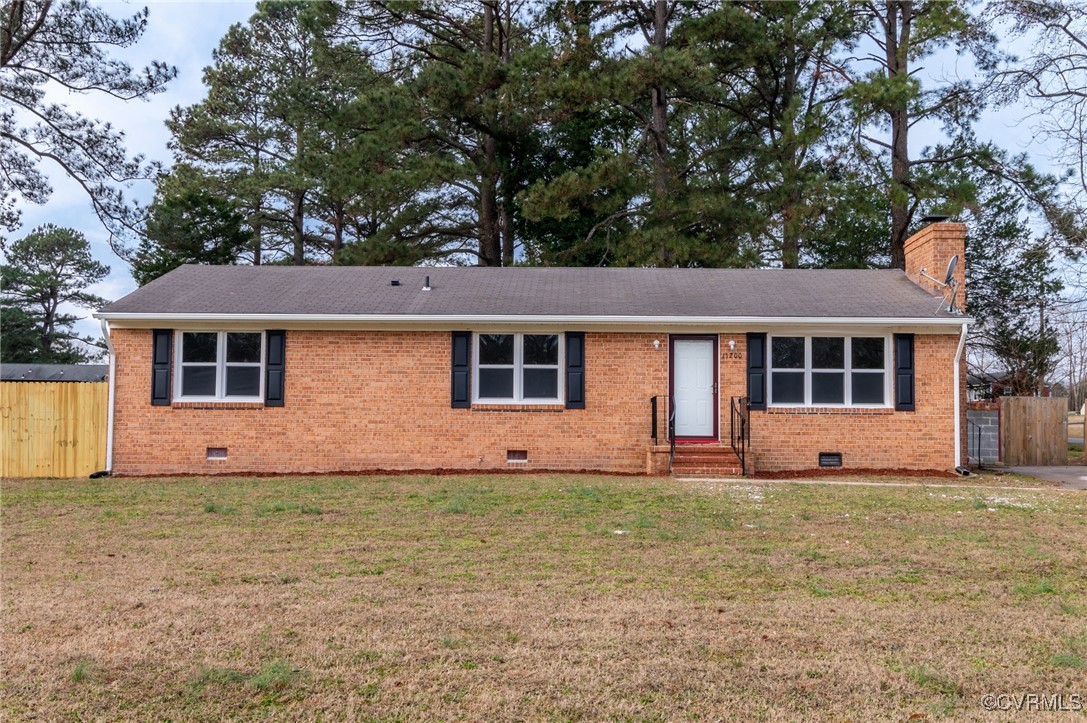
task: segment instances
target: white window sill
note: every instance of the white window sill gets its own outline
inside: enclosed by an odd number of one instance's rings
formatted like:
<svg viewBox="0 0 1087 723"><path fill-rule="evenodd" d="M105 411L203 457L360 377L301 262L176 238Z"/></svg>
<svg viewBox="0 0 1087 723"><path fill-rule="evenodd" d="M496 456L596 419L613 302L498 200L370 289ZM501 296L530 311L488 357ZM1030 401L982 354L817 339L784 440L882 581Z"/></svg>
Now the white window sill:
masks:
<svg viewBox="0 0 1087 723"><path fill-rule="evenodd" d="M549 399L529 399L521 400L499 399L474 399L472 405L483 405L494 406L498 405L513 406L560 406L565 404L565 400Z"/></svg>
<svg viewBox="0 0 1087 723"><path fill-rule="evenodd" d="M842 409L846 410L851 409L892 409L893 405L881 404L853 404L849 405L829 403L795 404L776 404L772 403L767 405L769 408L792 409L817 408L821 408Z"/></svg>

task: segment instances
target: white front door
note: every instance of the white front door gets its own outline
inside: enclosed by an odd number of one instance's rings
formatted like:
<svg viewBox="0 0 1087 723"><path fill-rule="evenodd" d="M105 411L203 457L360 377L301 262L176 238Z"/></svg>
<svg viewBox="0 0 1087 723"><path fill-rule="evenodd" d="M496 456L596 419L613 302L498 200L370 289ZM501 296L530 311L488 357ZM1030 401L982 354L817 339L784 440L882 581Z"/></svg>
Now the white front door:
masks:
<svg viewBox="0 0 1087 723"><path fill-rule="evenodd" d="M676 437L700 437L711 438L715 436L715 424L716 404L714 344L712 340L694 339L676 339L673 343L673 391L676 405L675 430Z"/></svg>

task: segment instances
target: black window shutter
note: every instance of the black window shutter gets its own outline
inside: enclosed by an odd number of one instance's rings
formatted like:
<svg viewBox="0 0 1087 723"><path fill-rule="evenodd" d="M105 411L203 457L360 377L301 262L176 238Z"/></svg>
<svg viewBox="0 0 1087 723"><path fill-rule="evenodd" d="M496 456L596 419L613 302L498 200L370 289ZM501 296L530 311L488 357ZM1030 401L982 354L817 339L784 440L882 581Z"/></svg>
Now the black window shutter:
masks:
<svg viewBox="0 0 1087 723"><path fill-rule="evenodd" d="M172 343L173 331L166 329L154 329L153 333L152 383L151 404L155 406L169 406L171 402L171 375Z"/></svg>
<svg viewBox="0 0 1087 723"><path fill-rule="evenodd" d="M566 375L565 380L566 402L565 406L569 409L585 409L585 367L584 332L566 332L565 337L566 361Z"/></svg>
<svg viewBox="0 0 1087 723"><path fill-rule="evenodd" d="M895 409L899 411L915 411L915 375L914 334L894 334L895 400Z"/></svg>
<svg viewBox="0 0 1087 723"><path fill-rule="evenodd" d="M452 336L451 396L451 408L471 408L471 332L465 331L453 331Z"/></svg>
<svg viewBox="0 0 1087 723"><path fill-rule="evenodd" d="M285 405L285 342L286 332L282 330L268 330L266 334L267 352L266 361L265 398L264 403L266 407L281 407Z"/></svg>
<svg viewBox="0 0 1087 723"><path fill-rule="evenodd" d="M766 349L767 333L747 333L747 393L750 409L764 410L767 406L766 393L766 376L767 370Z"/></svg>

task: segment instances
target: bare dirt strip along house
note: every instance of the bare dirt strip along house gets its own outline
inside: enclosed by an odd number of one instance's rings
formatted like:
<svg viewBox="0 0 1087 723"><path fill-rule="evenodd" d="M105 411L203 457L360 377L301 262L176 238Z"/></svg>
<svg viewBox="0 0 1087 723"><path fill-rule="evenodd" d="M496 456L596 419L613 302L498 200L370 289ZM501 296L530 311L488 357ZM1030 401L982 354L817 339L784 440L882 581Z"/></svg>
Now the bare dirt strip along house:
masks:
<svg viewBox="0 0 1087 723"><path fill-rule="evenodd" d="M958 262L948 288L925 278L922 272L943 282L950 258L963 255L965 228L958 223L933 223L907 241L907 270L524 268L226 267L184 266L100 310L111 344L110 465L115 474L299 473L386 470L588 470L629 473L664 473L673 455L676 473L737 473L743 451L745 472L764 473L839 465L845 471L901 469L949 471L964 463L964 342L967 319L960 313L965 299L963 264Z"/></svg>

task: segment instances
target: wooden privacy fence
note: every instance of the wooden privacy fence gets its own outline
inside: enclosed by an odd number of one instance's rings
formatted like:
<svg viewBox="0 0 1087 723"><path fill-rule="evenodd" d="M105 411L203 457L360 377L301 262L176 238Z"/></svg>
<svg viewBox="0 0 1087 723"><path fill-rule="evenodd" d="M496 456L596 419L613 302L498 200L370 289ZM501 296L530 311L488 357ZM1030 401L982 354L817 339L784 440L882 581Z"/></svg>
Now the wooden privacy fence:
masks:
<svg viewBox="0 0 1087 723"><path fill-rule="evenodd" d="M1039 397L1003 397L1001 401L1001 437L1003 441L1003 460L1005 464L1033 466L1042 465L1067 465L1067 441L1066 420L1068 400L1062 397L1043 398Z"/></svg>
<svg viewBox="0 0 1087 723"><path fill-rule="evenodd" d="M1083 415L1078 415L1070 413L1068 416L1068 440L1077 439L1082 442L1087 434L1087 418Z"/></svg>
<svg viewBox="0 0 1087 723"><path fill-rule="evenodd" d="M103 382L91 383L61 382L0 382L0 443L0 477L80 477L105 469L108 401L108 384Z"/></svg>

